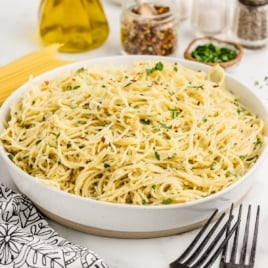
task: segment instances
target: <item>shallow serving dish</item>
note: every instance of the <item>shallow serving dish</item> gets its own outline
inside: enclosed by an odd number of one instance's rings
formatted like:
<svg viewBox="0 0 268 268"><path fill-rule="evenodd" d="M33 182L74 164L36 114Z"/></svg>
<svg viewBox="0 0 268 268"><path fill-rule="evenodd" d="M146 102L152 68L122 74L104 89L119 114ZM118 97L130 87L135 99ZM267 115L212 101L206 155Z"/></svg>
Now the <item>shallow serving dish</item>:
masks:
<svg viewBox="0 0 268 268"><path fill-rule="evenodd" d="M197 201L183 204L176 204L152 206L145 206L114 204L81 197L66 193L55 188L48 186L24 172L19 168L9 159L5 150L2 144L0 144L0 154L3 160L2 164L6 165L13 180L20 191L28 196L42 212L50 218L60 223L75 229L99 235L112 237L135 238L140 238L157 237L175 234L187 231L200 226L216 208L220 211L226 210L232 203L238 203L245 195L254 183L254 179L257 175L258 171L267 151L267 145L266 145L257 162L242 178L228 188L215 194ZM65 71L94 64L95 65L106 66L111 63L116 66L121 65L130 65L133 61L142 60L159 60L177 62L188 68L195 70L209 70L208 66L194 62L173 58L149 56L114 56L116 57L99 58L73 64L58 68L33 79L32 81L24 85L14 92L3 104L0 111L0 133L3 128L3 122L9 115L10 105L21 97L22 93L27 90L29 83L34 83L43 81L54 77ZM268 112L261 100L248 88L228 74L226 74L226 87L232 90L234 94L241 96L241 102L263 119L268 118Z"/></svg>
<svg viewBox="0 0 268 268"><path fill-rule="evenodd" d="M199 46L202 46L210 43L219 48L225 48L230 49L236 52L236 57L233 59L216 63L212 62L202 62L204 63L211 66L218 64L222 67L224 68L228 68L233 66L239 63L241 60L243 56L243 48L237 43L236 43L229 41L222 40L211 36L207 36L203 37L197 38L191 41L187 47L184 52L184 58L193 61L200 62L192 56L192 52Z"/></svg>

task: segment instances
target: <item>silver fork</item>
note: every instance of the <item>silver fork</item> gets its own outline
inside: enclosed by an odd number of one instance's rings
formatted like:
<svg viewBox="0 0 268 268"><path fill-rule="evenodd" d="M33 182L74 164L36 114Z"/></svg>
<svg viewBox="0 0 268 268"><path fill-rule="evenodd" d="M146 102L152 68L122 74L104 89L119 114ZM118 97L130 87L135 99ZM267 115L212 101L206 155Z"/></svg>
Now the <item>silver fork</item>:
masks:
<svg viewBox="0 0 268 268"><path fill-rule="evenodd" d="M220 228L219 226L225 216L225 213L222 214L210 229L208 232L207 230L210 224L216 215L219 210L215 210L214 212L196 236L191 243L181 255L174 261L170 264L170 268L200 268L202 267L206 268L210 268L222 251L224 247L236 229L239 225L240 218L235 223L231 228L231 222L234 217L233 217L232 213L233 209L233 204L230 210L229 216L225 223ZM199 240L205 235L202 241ZM218 226L220 229L216 230ZM225 232L226 234L225 239L224 236ZM211 242L208 241L212 238Z"/></svg>
<svg viewBox="0 0 268 268"><path fill-rule="evenodd" d="M257 210L255 220L253 235L251 245L251 249L249 249L249 257L247 262L247 255L249 233L250 225L251 209L251 205L248 206L247 216L241 249L240 256L237 255L238 248L239 242L239 238L240 224L238 226L235 232L229 260L227 262L228 241L223 250L220 263L220 268L253 268L254 266L256 252L259 220L260 210L260 206L257 206ZM242 205L240 205L238 215L238 219L240 223L242 210ZM239 258L237 261L237 257ZM228 229L227 234L228 236Z"/></svg>

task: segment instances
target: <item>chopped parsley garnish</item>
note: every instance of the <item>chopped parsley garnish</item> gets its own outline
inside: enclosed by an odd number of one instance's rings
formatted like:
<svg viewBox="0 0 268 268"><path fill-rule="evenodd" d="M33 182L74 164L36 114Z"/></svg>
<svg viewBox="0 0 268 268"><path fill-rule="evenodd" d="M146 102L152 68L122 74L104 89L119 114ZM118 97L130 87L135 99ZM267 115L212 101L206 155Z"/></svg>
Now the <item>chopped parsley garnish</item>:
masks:
<svg viewBox="0 0 268 268"><path fill-rule="evenodd" d="M85 69L87 68L82 67L78 69L77 68L76 72L79 73L87 70Z"/></svg>
<svg viewBox="0 0 268 268"><path fill-rule="evenodd" d="M127 87L131 85L133 83L130 82L125 85L123 86L126 87Z"/></svg>
<svg viewBox="0 0 268 268"><path fill-rule="evenodd" d="M202 85L193 85L191 84L187 87L190 88L196 89L200 89L204 90L204 85L200 84Z"/></svg>
<svg viewBox="0 0 268 268"><path fill-rule="evenodd" d="M206 44L197 46L191 53L191 56L195 59L200 62L209 63L215 63L226 62L235 59L237 56L237 52L233 49L231 49L227 47L223 47L217 46L212 43L208 43Z"/></svg>
<svg viewBox="0 0 268 268"><path fill-rule="evenodd" d="M245 155L240 155L239 157L243 162L245 160L247 156Z"/></svg>
<svg viewBox="0 0 268 268"><path fill-rule="evenodd" d="M260 89L261 89L268 86L268 76L267 77L266 75L262 81L256 81L254 82L254 86L259 88Z"/></svg>
<svg viewBox="0 0 268 268"><path fill-rule="evenodd" d="M227 171L227 175L237 177L237 174L231 171Z"/></svg>
<svg viewBox="0 0 268 268"><path fill-rule="evenodd" d="M181 111L175 108L174 109L170 108L169 111L171 111L172 117L174 120L181 112Z"/></svg>
<svg viewBox="0 0 268 268"><path fill-rule="evenodd" d="M50 133L56 137L56 139L60 137L60 132L58 133L52 132Z"/></svg>
<svg viewBox="0 0 268 268"><path fill-rule="evenodd" d="M160 129L162 129L167 130L171 128L167 126L168 125L164 123L160 123Z"/></svg>
<svg viewBox="0 0 268 268"><path fill-rule="evenodd" d="M171 128L170 127L166 125L168 124L163 123L160 122L158 126L155 127L155 130L158 131L165 130L163 131L167 131Z"/></svg>
<svg viewBox="0 0 268 268"><path fill-rule="evenodd" d="M81 87L79 86L81 85L75 85L77 86L73 86L72 89L75 90Z"/></svg>
<svg viewBox="0 0 268 268"><path fill-rule="evenodd" d="M14 162L14 155L10 153L9 152L8 157L12 162Z"/></svg>
<svg viewBox="0 0 268 268"><path fill-rule="evenodd" d="M164 67L163 63L161 62L157 62L154 67L150 69L146 69L146 74L149 75L153 73L155 71L162 71Z"/></svg>
<svg viewBox="0 0 268 268"><path fill-rule="evenodd" d="M166 198L168 199L162 200L162 204L170 204L174 201L170 198Z"/></svg>
<svg viewBox="0 0 268 268"><path fill-rule="evenodd" d="M106 163L104 163L104 168L109 168L110 166L110 164Z"/></svg>
<svg viewBox="0 0 268 268"><path fill-rule="evenodd" d="M258 145L262 143L261 139L257 137L256 141L253 143L256 145Z"/></svg>
<svg viewBox="0 0 268 268"><path fill-rule="evenodd" d="M160 155L158 151L155 151L154 153L155 157L159 162L160 160Z"/></svg>

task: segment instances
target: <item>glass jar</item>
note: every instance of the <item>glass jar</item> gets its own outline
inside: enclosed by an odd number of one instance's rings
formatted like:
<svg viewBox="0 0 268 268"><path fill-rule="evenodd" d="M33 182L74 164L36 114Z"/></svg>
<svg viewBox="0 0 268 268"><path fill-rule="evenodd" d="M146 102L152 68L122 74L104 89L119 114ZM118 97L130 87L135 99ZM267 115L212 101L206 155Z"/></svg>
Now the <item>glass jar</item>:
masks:
<svg viewBox="0 0 268 268"><path fill-rule="evenodd" d="M234 16L233 27L233 33L238 42L245 48L254 49L262 48L266 46L268 42L268 0L238 0L236 4Z"/></svg>
<svg viewBox="0 0 268 268"><path fill-rule="evenodd" d="M230 4L229 0L193 0L192 6L191 23L192 27L196 33L196 35L221 35L226 33L228 29L229 23L229 4Z"/></svg>
<svg viewBox="0 0 268 268"><path fill-rule="evenodd" d="M121 40L122 52L128 54L142 54L166 56L175 54L177 52L178 42L179 20L177 5L171 0L170 1L154 0L143 2L139 5L136 0L125 0L122 7L121 20Z"/></svg>
<svg viewBox="0 0 268 268"><path fill-rule="evenodd" d="M179 12L180 20L181 21L187 20L189 18L191 9L192 1L193 0L176 0L177 4L179 8Z"/></svg>
<svg viewBox="0 0 268 268"><path fill-rule="evenodd" d="M99 0L41 0L39 8L39 35L44 44L48 45L56 43L63 45L58 50L65 52L78 52L98 48L106 41L109 33L109 28L105 13Z"/></svg>

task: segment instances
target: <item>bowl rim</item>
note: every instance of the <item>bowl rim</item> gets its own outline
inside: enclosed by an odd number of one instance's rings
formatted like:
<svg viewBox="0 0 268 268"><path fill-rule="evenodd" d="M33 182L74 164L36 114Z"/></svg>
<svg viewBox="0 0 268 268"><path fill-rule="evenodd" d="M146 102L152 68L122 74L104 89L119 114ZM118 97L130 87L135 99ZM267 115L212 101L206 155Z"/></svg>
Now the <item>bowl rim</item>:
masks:
<svg viewBox="0 0 268 268"><path fill-rule="evenodd" d="M8 158L7 152L5 150L2 141L0 141L0 156L10 168L14 169L33 182L41 185L50 191L55 191L60 195L90 203L111 207L122 208L129 208L141 210L164 209L185 208L209 202L211 199L215 199L226 193L230 192L233 188L237 187L253 173L262 163L268 153L268 144L265 145L259 157L252 167L241 177L231 185L224 189L211 195L195 200L184 203L149 205L141 205L129 204L113 203L95 199L88 197L84 197L66 192L55 187L51 186L32 176L20 168ZM9 112L9 108L11 104L21 98L21 96L33 83L37 83L37 84L46 79L56 77L60 74L79 68L92 65L94 66L98 66L98 62L108 62L112 64L113 60L126 59L131 62L144 61L158 61L160 60L170 62L177 62L188 68L192 68L187 65L192 65L193 70L201 68L201 71L208 71L211 67L205 64L198 62L194 62L189 60L172 57L144 55L118 55L116 56L109 56L90 59L77 62L58 67L32 78L14 91L11 94L3 103L0 109L0 134L4 127L3 121L4 121ZM249 87L230 74L225 72L225 76L229 79L234 81L242 86L252 93L263 109L268 117L268 107L265 105L263 100ZM122 67L126 64L122 62Z"/></svg>

